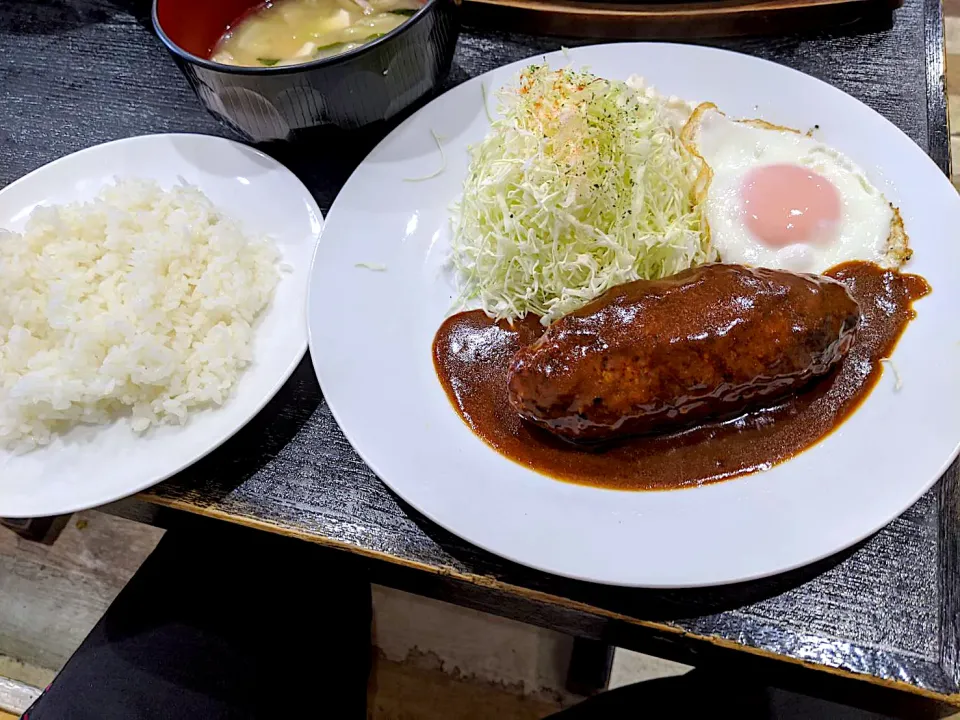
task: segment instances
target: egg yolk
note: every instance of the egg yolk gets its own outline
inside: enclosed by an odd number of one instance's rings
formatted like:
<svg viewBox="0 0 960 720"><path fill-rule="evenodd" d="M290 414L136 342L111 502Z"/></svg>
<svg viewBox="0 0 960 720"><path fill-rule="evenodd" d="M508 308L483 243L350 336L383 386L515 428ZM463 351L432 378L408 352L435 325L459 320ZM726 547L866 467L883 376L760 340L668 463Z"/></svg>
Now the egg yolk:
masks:
<svg viewBox="0 0 960 720"><path fill-rule="evenodd" d="M772 164L751 169L744 177L740 189L740 197L747 227L758 240L769 246L780 247L792 244L812 244L829 241L840 220L841 212L841 199L838 191L826 178L807 168L791 164Z"/></svg>

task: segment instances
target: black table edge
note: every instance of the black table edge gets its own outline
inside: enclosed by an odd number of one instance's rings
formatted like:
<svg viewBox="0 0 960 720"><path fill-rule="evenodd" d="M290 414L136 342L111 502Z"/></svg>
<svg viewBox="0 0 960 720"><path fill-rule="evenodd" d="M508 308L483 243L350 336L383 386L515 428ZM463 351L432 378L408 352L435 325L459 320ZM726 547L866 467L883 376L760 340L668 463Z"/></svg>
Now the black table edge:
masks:
<svg viewBox="0 0 960 720"><path fill-rule="evenodd" d="M876 687L960 707L960 689L955 693L943 694L910 684L778 654L718 637L688 632L665 623L639 619L565 598L498 581L493 577L460 572L450 567L437 567L319 535L307 535L293 527L156 496L147 491L136 498L160 507L294 538L377 562L382 566L371 581L397 589L563 632L576 636L604 640L621 647L690 664L695 657L719 654L727 659L732 656L741 657L745 654L769 664L771 662L848 680L857 680ZM537 622L537 616L510 612L508 608L475 595L477 591L518 598L536 606L547 606L560 612L584 616L606 623L616 623L617 631L615 641L608 630L593 634L582 633L576 622ZM423 582L412 583L401 574L404 570L431 576L461 586L453 589ZM695 642L697 647L680 650L670 642L681 639L686 643ZM809 683L793 682L788 673L786 685L804 687ZM888 699L879 701L880 707L889 707Z"/></svg>

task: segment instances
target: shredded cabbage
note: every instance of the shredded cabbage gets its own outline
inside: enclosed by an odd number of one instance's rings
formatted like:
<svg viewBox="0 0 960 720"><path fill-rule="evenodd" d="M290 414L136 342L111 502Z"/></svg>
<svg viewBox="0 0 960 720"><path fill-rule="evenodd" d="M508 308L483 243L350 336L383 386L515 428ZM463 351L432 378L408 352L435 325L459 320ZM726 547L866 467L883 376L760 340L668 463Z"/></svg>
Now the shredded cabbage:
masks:
<svg viewBox="0 0 960 720"><path fill-rule="evenodd" d="M478 302L490 317L513 320L533 312L547 325L619 284L642 278L653 279L670 275L713 258L708 232L694 199L694 181L700 167L669 124L662 100L624 84L567 68L554 71L541 64L522 71L517 85L500 91L500 114L484 141L471 149L471 161L461 200L454 208L452 262L458 273L462 303Z"/></svg>

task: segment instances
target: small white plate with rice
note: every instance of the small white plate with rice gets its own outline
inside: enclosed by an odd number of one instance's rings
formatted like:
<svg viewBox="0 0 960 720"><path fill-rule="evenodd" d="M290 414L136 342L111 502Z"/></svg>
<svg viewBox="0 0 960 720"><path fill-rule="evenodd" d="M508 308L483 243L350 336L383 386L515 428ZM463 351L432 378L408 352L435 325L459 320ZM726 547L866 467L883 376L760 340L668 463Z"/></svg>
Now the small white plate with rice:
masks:
<svg viewBox="0 0 960 720"><path fill-rule="evenodd" d="M312 195L290 171L259 151L225 139L200 135L172 134L137 137L93 147L48 164L0 190L0 368L0 517L32 517L67 513L117 500L164 480L209 453L245 425L279 390L303 357L307 344L304 312L310 262L324 218Z"/></svg>

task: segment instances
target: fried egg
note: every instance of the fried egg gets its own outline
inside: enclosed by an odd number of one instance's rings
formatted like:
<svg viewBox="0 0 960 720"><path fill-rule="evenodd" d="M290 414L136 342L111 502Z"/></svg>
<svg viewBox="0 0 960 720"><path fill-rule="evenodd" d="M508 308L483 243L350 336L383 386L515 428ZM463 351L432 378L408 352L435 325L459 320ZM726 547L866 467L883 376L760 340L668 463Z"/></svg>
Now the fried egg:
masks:
<svg viewBox="0 0 960 720"><path fill-rule="evenodd" d="M689 149L702 160L704 165L697 183L697 199L701 202L713 245L722 261L801 272L820 273L844 262L856 260L873 262L884 267L897 268L911 255L899 213L868 179L862 169L840 152L799 131L758 120L731 120L710 102L698 106L683 129L682 136Z"/></svg>

